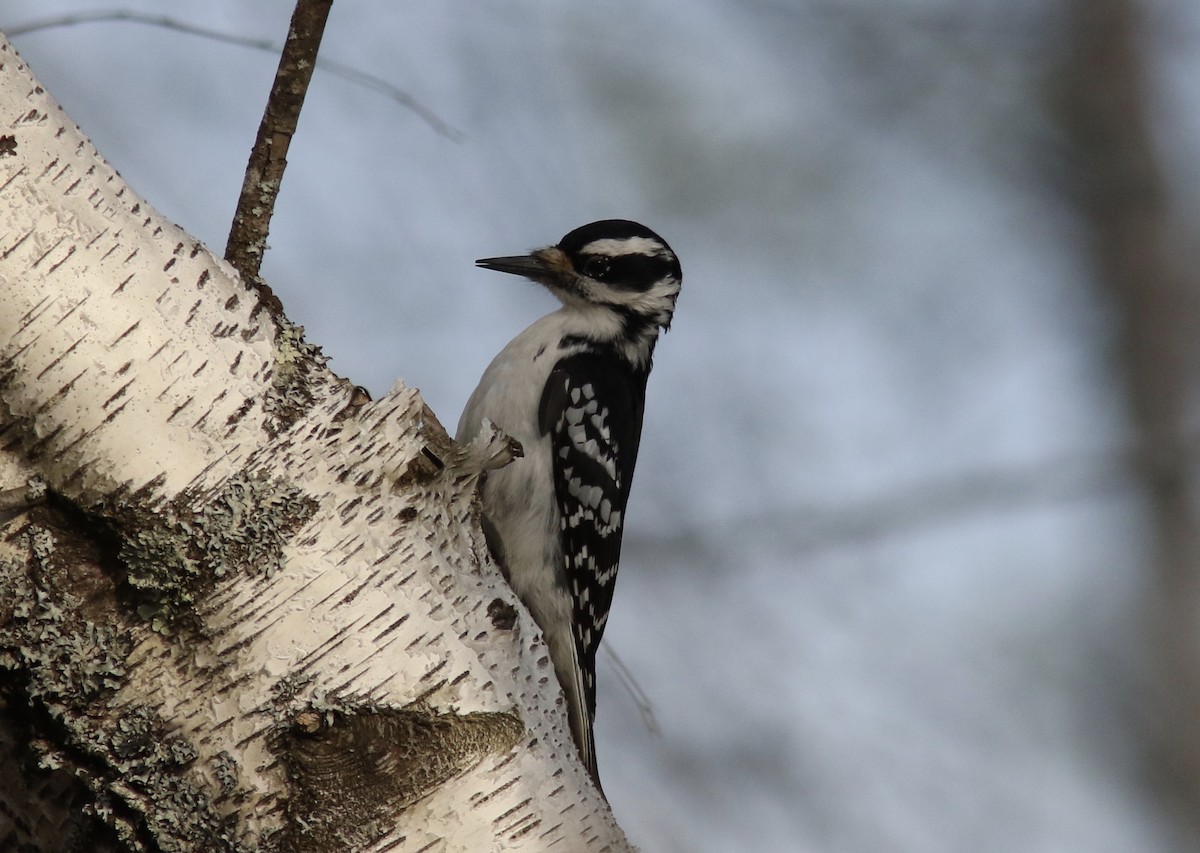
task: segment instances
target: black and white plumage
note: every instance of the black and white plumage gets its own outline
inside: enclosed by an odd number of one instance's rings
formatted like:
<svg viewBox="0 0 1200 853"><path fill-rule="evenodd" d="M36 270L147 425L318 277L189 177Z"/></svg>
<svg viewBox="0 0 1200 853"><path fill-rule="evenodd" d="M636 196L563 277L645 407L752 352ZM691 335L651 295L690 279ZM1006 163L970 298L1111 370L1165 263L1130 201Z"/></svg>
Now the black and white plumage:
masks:
<svg viewBox="0 0 1200 853"><path fill-rule="evenodd" d="M481 259L479 267L525 276L545 286L563 305L519 334L490 363L460 418L456 439L469 442L485 418L522 443L524 457L488 475L482 486L484 526L492 549L509 582L541 628L567 701L571 729L585 766L598 782L592 727L596 704L595 657L608 617L619 562L625 512L640 440L646 386L659 333L669 327L682 279L679 261L664 240L645 226L625 220L603 220L572 230L557 244L522 256Z"/></svg>

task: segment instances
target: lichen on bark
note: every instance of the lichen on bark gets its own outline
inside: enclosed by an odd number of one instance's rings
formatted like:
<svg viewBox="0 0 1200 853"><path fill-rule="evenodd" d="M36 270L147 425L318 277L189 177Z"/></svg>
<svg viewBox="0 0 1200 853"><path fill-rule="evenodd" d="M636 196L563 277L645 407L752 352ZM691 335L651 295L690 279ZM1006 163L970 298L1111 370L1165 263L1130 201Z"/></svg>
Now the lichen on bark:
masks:
<svg viewBox="0 0 1200 853"><path fill-rule="evenodd" d="M99 504L93 511L109 525L119 542L118 557L140 613L156 631L166 632L181 619L188 616L200 596L217 580L239 572L270 575L279 565L285 544L312 516L318 504L286 480L255 471L237 471L212 495L202 495L188 490L158 506L143 506L122 497Z"/></svg>

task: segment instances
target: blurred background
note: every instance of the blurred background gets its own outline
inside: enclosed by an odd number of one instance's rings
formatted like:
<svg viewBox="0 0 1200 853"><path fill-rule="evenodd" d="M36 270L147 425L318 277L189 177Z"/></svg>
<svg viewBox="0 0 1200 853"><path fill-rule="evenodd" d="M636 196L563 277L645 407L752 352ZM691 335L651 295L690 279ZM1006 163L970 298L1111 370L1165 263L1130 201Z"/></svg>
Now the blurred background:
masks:
<svg viewBox="0 0 1200 853"><path fill-rule="evenodd" d="M674 328L658 348L621 577L607 638L646 697L624 687L612 660L602 662L598 741L606 792L631 840L648 851L1172 853L1200 849L1200 525L1196 491L1200 382L1200 7L1182 0L599 0L590 4L360 0L335 4L309 96L274 219L264 276L339 373L381 395L397 377L419 389L450 431L487 361L518 330L554 306L538 287L472 268L474 258L526 251L598 217L637 218L666 237L681 257L686 278ZM0 23L55 97L138 191L220 254L277 59L292 0L91 3L84 0L3 0Z"/></svg>

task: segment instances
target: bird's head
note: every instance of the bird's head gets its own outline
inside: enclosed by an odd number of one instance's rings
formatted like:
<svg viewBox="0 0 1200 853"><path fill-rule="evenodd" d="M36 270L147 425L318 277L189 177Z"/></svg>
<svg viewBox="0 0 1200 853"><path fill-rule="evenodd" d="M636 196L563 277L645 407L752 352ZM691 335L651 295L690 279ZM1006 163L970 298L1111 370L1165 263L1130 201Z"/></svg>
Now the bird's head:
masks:
<svg viewBox="0 0 1200 853"><path fill-rule="evenodd" d="M660 330L669 329L682 279L681 268L678 259L665 240L645 226L632 221L615 219L594 222L571 231L555 245L537 249L526 255L479 259L475 264L484 268L524 276L545 286L570 310L582 311L593 317L596 334L607 340L623 338L639 349L652 348Z"/></svg>

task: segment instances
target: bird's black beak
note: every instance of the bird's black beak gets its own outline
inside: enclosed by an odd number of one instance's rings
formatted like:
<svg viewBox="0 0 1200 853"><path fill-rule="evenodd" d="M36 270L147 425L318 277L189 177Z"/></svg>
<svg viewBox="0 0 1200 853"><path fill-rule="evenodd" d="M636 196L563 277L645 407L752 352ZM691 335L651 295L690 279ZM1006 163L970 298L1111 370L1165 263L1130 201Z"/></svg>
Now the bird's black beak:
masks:
<svg viewBox="0 0 1200 853"><path fill-rule="evenodd" d="M533 279L541 279L546 277L548 270L538 257L531 255L511 256L479 259L475 262L478 267L527 277Z"/></svg>
<svg viewBox="0 0 1200 853"><path fill-rule="evenodd" d="M562 250L554 245L533 250L527 255L478 259L476 265L483 268L522 276L552 288L567 286L574 278L574 272L571 260Z"/></svg>

